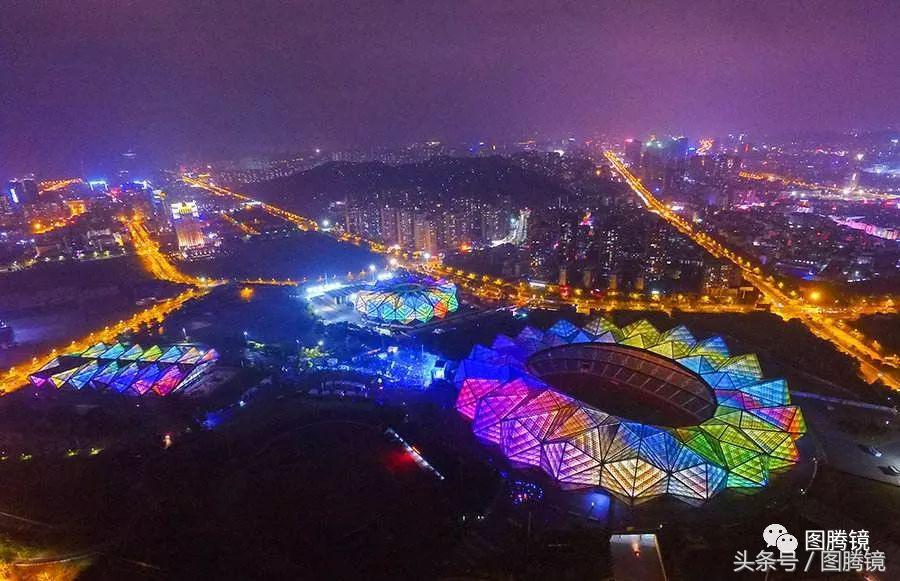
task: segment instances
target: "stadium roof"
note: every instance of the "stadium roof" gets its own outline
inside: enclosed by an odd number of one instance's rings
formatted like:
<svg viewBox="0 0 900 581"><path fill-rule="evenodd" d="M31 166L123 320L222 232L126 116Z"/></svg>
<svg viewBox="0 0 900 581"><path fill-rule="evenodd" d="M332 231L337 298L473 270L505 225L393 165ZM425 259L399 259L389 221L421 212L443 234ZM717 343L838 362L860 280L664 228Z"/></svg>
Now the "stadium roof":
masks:
<svg viewBox="0 0 900 581"><path fill-rule="evenodd" d="M567 487L597 486L629 499L641 499L665 494L688 499L707 499L724 489L766 486L772 472L789 466L800 460L796 442L807 430L800 409L791 405L787 383L780 379L765 379L755 355L732 355L720 336L697 342L687 329L679 326L662 333L645 320L620 329L602 317L580 329L568 322L558 322L545 332L527 326L516 338L499 335L491 347L477 346L459 368L455 380L459 390L456 409L472 421L472 430L480 439L498 445L512 462L537 467ZM544 380L558 373L591 375L597 384L610 380L670 405L694 418L694 424L675 427L646 424L613 415L546 384Z"/></svg>
<svg viewBox="0 0 900 581"><path fill-rule="evenodd" d="M152 345L145 348L138 344L117 343L110 345L100 342L83 351L60 356L51 360L29 378L34 386L50 385L58 389L65 388L80 390L86 387L101 390L109 390L132 395L144 395L151 392L161 396L166 396L189 385L202 375L218 358L218 352L203 345L187 343L167 345Z"/></svg>

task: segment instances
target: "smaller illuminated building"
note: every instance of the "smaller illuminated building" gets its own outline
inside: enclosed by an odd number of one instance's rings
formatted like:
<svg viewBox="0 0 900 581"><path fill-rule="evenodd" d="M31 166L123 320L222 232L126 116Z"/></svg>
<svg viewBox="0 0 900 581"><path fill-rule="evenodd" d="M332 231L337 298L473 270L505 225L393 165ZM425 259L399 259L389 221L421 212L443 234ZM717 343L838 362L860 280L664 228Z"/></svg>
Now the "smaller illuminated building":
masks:
<svg viewBox="0 0 900 581"><path fill-rule="evenodd" d="M202 223L199 217L199 211L195 201L187 201L185 202L176 202L171 204L172 216L180 250L193 250L202 248L207 244L203 234Z"/></svg>
<svg viewBox="0 0 900 581"><path fill-rule="evenodd" d="M96 390L113 391L129 395L142 396L151 392L163 397L191 385L206 373L218 359L218 354L214 349L198 344L153 345L145 349L138 344L117 343L110 345L100 342L84 351L60 356L53 359L28 378L37 387L49 385L58 389L66 388L81 390L88 387Z"/></svg>
<svg viewBox="0 0 900 581"><path fill-rule="evenodd" d="M442 279L422 278L408 275L377 283L373 289L357 292L356 309L369 320L391 323L411 324L416 322L425 324L435 318L443 318L449 313L457 310L459 306L456 287L454 283Z"/></svg>

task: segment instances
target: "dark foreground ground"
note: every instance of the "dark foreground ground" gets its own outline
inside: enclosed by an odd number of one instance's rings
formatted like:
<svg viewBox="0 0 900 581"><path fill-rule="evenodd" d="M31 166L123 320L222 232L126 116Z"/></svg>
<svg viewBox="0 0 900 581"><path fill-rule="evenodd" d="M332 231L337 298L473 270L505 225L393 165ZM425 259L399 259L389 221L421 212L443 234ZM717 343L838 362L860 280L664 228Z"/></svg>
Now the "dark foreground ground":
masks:
<svg viewBox="0 0 900 581"><path fill-rule="evenodd" d="M383 569L405 579L428 575L446 548L453 497L433 475L420 469L408 454L384 436L384 428L396 418L396 412L369 402L354 403L280 399L276 396L240 410L239 416L215 429L180 435L168 451L147 431L144 444L73 457L38 455L26 463L12 459L0 467L0 476L7 484L0 493L3 510L39 523L18 534L33 544L51 548L49 555L91 554L93 563L84 578L119 578L123 575L154 578L348 578Z"/></svg>
<svg viewBox="0 0 900 581"><path fill-rule="evenodd" d="M468 425L452 410L453 390L445 384L426 394L397 392L381 401L301 396L293 385L275 383L207 429L201 427L205 407L226 405L262 376L243 369L209 401L112 398L75 393L46 398L23 392L0 399L0 435L27 434L0 464L0 533L16 541L0 543L6 557L82 562L84 579L453 579L606 579L611 573L608 543L609 531L656 531L670 579L731 579L735 551L762 549L760 531L773 520L794 529L869 528L874 549L898 541L895 524L900 512L897 488L808 464L778 478L770 490L743 495L732 490L703 507L660 499L632 508L597 492L592 496L559 491L536 471L516 469L472 437ZM654 321L662 329L683 321L700 336L721 331L735 353L759 350L767 375L788 375L794 388L865 394L841 359L829 357L828 347L796 326L771 320L770 316L704 318L680 314ZM220 346L227 357L242 344L242 328L262 342L310 342L321 329L297 306L290 290L259 291L250 301L241 300L235 288L223 288L166 324L162 336L175 339L183 331ZM476 340L488 343L499 332L515 333L526 323L544 328L561 316L581 322L569 313L534 313L526 322L498 314L442 334L424 336L428 349L461 358ZM510 503L506 489L515 479L537 483L545 489L545 501L520 507ZM389 425L417 447L446 479L420 468L403 449L383 434ZM802 442L808 458L817 453L813 433ZM50 444L55 438L78 450L72 457ZM48 442L25 461L23 445ZM615 313L613 318L622 325L644 314ZM173 431L175 444L163 450L162 435Z"/></svg>

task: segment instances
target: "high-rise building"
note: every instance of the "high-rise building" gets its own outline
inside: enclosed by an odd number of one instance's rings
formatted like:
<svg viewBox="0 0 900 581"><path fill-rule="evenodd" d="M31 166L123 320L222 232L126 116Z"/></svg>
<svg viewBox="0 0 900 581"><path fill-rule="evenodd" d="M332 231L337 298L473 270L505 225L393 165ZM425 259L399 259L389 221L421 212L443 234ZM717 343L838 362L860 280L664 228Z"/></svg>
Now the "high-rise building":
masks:
<svg viewBox="0 0 900 581"><path fill-rule="evenodd" d="M199 217L199 211L195 201L188 201L186 202L176 202L171 204L172 217L180 251L204 248L206 242L202 228L202 223Z"/></svg>
<svg viewBox="0 0 900 581"><path fill-rule="evenodd" d="M663 143L656 139L647 142L646 147L642 152L639 174L651 190L658 191L664 175L666 158Z"/></svg>
<svg viewBox="0 0 900 581"><path fill-rule="evenodd" d="M349 205L346 207L345 222L345 226L348 231L369 239L382 239L381 213L378 207L371 203L364 203L357 205Z"/></svg>
<svg viewBox="0 0 900 581"><path fill-rule="evenodd" d="M12 193L8 190L0 191L0 214L11 214L15 207L12 200Z"/></svg>
<svg viewBox="0 0 900 581"><path fill-rule="evenodd" d="M397 244L405 248L414 248L415 244L415 231L414 227L415 221L415 211L407 210L402 209L397 212Z"/></svg>
<svg viewBox="0 0 900 581"><path fill-rule="evenodd" d="M716 178L720 181L723 182L730 178L735 176L740 172L741 166L741 159L734 155L722 154L715 157Z"/></svg>
<svg viewBox="0 0 900 581"><path fill-rule="evenodd" d="M427 214L423 212L416 212L414 216L413 228L414 234L414 250L423 251L431 253L436 253L435 230L433 225Z"/></svg>
<svg viewBox="0 0 900 581"><path fill-rule="evenodd" d="M38 198L38 188L37 183L33 177L27 177L11 180L8 184L8 190L9 198L13 205L17 206L22 205L30 205L36 203Z"/></svg>
<svg viewBox="0 0 900 581"><path fill-rule="evenodd" d="M124 181L134 180L137 176L138 170L137 172L138 156L133 150L129 150L122 153L119 161L117 175Z"/></svg>
<svg viewBox="0 0 900 581"><path fill-rule="evenodd" d="M597 259L598 275L602 277L609 277L615 270L617 266L618 230L614 228L608 228L601 231L597 237L597 248L598 254Z"/></svg>
<svg viewBox="0 0 900 581"><path fill-rule="evenodd" d="M529 218L527 247L529 254L529 268L531 277L539 278L551 278L551 270L556 261L557 252L555 246L559 236L559 229L555 216L549 216L545 213L533 213Z"/></svg>
<svg viewBox="0 0 900 581"><path fill-rule="evenodd" d="M671 154L673 158L680 160L686 159L689 151L689 141L687 137L682 136L674 139L671 148L672 150Z"/></svg>
<svg viewBox="0 0 900 581"><path fill-rule="evenodd" d="M471 238L468 215L462 211L447 211L440 216L441 220L440 236L439 243L442 249L458 249L462 246L471 242Z"/></svg>
<svg viewBox="0 0 900 581"><path fill-rule="evenodd" d="M618 288L618 275L614 273L608 276L607 288L611 291L616 291Z"/></svg>
<svg viewBox="0 0 900 581"><path fill-rule="evenodd" d="M720 261L705 263L702 274L701 289L703 293L715 296L726 294L731 289L735 289L740 286L742 278L740 274L740 270L730 262Z"/></svg>
<svg viewBox="0 0 900 581"><path fill-rule="evenodd" d="M570 263L576 261L577 249L577 239L579 219L575 214L569 214L562 217L559 222L558 227L559 238L557 246L557 250L558 260L562 263Z"/></svg>
<svg viewBox="0 0 900 581"><path fill-rule="evenodd" d="M590 268L585 268L582 272L582 287L588 289L593 288L595 280L594 277L594 270Z"/></svg>
<svg viewBox="0 0 900 581"><path fill-rule="evenodd" d="M386 244L391 245L399 244L400 237L398 231L398 212L396 208L389 206L381 206L378 211L380 224L380 237Z"/></svg>
<svg viewBox="0 0 900 581"><path fill-rule="evenodd" d="M481 240L488 243L494 240L502 239L508 235L510 228L509 220L506 212L484 204L480 216L480 224Z"/></svg>
<svg viewBox="0 0 900 581"><path fill-rule="evenodd" d="M643 144L640 140L630 139L625 141L625 159L629 166L633 168L637 168L640 167Z"/></svg>

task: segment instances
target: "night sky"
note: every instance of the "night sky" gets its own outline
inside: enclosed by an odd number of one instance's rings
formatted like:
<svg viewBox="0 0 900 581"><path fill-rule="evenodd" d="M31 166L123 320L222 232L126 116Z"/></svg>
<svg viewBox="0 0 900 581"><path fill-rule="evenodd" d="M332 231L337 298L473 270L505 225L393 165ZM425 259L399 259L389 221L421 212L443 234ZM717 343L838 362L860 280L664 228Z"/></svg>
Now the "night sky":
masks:
<svg viewBox="0 0 900 581"><path fill-rule="evenodd" d="M328 148L387 145L427 139L467 141L606 132L635 135L654 131L716 136L736 130L757 133L884 128L900 124L900 2L839 1L689 2L401 1L119 0L5 0L0 11L0 178L20 172L70 172L133 147L146 162L169 163L183 158L319 146Z"/></svg>

